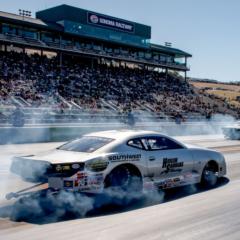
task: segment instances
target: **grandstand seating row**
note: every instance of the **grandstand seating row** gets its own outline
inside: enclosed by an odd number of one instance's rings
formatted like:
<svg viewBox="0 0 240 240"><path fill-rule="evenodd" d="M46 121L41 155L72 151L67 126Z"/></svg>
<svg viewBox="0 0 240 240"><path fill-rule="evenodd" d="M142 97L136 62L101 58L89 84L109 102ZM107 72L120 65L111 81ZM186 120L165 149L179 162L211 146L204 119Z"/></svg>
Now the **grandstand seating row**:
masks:
<svg viewBox="0 0 240 240"><path fill-rule="evenodd" d="M147 112L164 116L174 116L179 113L183 115L196 114L204 116L208 114L221 113L237 114L237 110L220 99L216 99L212 96L204 95L199 94L191 85L178 75L174 74L168 74L155 70L129 66L124 67L105 64L99 64L92 66L86 62L77 58L64 58L60 66L58 57L54 57L50 58L36 54L30 55L23 53L0 51L0 105L1 109L11 109L16 106L26 109L49 109L56 114L60 114L71 110L78 114L89 110L93 113L106 112L110 114L115 113L115 114L127 112L130 110L137 112Z"/></svg>

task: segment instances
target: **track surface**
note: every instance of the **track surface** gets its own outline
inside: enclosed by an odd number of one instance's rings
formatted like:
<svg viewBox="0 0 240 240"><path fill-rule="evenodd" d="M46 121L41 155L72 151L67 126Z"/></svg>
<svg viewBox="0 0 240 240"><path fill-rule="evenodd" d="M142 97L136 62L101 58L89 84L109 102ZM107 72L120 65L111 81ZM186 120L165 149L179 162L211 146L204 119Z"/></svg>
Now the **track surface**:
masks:
<svg viewBox="0 0 240 240"><path fill-rule="evenodd" d="M141 202L129 207L121 209L109 209L94 213L90 216L83 218L72 218L67 221L54 221L50 223L47 220L37 224L31 221L19 222L11 221L6 213L6 209L10 208L13 201L7 202L4 198L5 193L12 191L18 190L31 184L23 182L8 172L9 165L11 156L30 153L54 148L58 143L0 146L1 157L0 174L0 239L22 239L26 240L39 239L39 240L46 239L102 239L106 240L123 239L148 239L161 239L165 240L176 239L181 239L186 240L191 239L240 239L240 141L234 141L226 140L221 136L206 136L184 137L178 138L184 142L212 148L216 149L224 153L226 159L228 170L227 178L216 188L208 191L200 191L193 189L193 191L184 191L180 189L167 193L166 200L163 202L156 200L152 202Z"/></svg>

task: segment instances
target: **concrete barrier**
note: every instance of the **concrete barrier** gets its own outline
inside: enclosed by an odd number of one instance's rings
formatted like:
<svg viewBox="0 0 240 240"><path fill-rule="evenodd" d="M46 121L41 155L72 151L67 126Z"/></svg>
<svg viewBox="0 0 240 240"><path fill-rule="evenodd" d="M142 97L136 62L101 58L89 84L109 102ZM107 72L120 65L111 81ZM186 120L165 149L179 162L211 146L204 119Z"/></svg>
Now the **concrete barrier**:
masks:
<svg viewBox="0 0 240 240"><path fill-rule="evenodd" d="M66 141L71 139L76 138L86 133L97 131L111 130L116 129L124 129L129 128L128 126L120 123L87 123L83 124L71 124L71 126L68 124L63 124L56 126L47 126L41 125L35 126L33 125L20 128L12 127L0 127L0 144L27 143L45 142L62 141ZM226 123L206 122L194 122L188 123L178 124L171 122L165 122L161 123L153 122L138 123L133 129L152 130L162 132L162 133L174 136L194 135L207 134L220 134L223 126L226 126Z"/></svg>

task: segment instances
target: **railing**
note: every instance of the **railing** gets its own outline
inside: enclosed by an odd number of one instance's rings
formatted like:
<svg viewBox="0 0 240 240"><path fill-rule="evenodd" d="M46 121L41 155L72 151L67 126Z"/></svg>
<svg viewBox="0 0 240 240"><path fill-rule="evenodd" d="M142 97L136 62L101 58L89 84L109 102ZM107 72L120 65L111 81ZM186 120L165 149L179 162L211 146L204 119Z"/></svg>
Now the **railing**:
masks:
<svg viewBox="0 0 240 240"><path fill-rule="evenodd" d="M103 121L114 122L121 122L127 119L127 114L123 113L121 114L104 110L98 110L90 109L86 110L82 109L65 109L60 112L60 109L44 108L21 108L21 110L24 114L25 124L49 124L70 123L99 122ZM175 121L175 117L171 117L171 113L152 113L145 111L133 111L133 114L137 121L143 122L146 121L156 122L163 121ZM1 113L0 118L0 123L10 123L11 116L15 110L15 107L1 107L0 110ZM197 121L205 119L205 117L199 114L195 113L190 113L192 114L182 112L181 114L186 121Z"/></svg>

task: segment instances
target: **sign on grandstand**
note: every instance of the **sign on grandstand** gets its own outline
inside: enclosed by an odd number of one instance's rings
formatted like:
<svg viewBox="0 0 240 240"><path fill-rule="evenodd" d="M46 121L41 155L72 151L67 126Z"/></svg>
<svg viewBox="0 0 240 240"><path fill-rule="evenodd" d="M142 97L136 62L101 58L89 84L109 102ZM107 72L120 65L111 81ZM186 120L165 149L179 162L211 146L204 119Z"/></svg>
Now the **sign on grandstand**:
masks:
<svg viewBox="0 0 240 240"><path fill-rule="evenodd" d="M119 20L114 18L101 15L94 13L88 12L88 23L101 26L115 29L127 32L133 33L134 31L134 24L127 22L123 20Z"/></svg>

